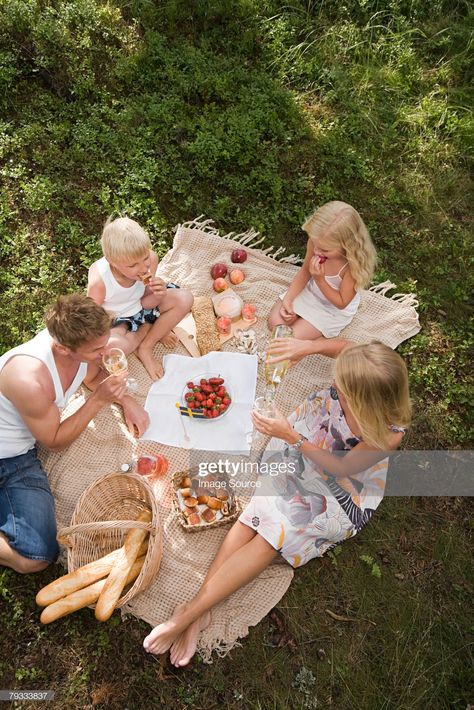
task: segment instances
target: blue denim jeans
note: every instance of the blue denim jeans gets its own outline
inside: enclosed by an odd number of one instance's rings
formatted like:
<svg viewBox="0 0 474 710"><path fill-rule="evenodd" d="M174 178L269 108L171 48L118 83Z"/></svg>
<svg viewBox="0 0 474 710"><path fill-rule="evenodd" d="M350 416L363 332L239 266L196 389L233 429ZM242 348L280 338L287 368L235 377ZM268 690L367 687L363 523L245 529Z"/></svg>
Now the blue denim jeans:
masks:
<svg viewBox="0 0 474 710"><path fill-rule="evenodd" d="M51 562L55 560L59 550L56 538L56 527L54 501L47 477L37 456L35 448L25 454L0 460L0 530L6 537L11 547L22 556L29 559Z"/></svg>

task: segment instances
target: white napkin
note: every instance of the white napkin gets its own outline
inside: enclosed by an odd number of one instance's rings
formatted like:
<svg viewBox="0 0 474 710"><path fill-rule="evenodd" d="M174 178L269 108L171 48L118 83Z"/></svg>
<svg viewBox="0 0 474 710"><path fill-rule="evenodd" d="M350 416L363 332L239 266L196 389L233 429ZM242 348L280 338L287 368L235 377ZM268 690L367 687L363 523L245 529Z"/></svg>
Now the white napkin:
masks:
<svg viewBox="0 0 474 710"><path fill-rule="evenodd" d="M173 354L166 355L163 360L165 375L153 384L149 392L144 406L150 417L150 424L142 439L153 440L166 445L210 451L235 452L250 454L250 447L246 436L253 428L250 415L255 398L257 371L257 357L252 355L224 352L212 352L202 357L196 358ZM214 376L224 377L226 388L232 399L232 403L224 415L215 419L203 420L182 416L176 406L177 402L184 404L182 400L188 381L198 382L201 377L208 378ZM186 443L182 423L182 419L190 440Z"/></svg>

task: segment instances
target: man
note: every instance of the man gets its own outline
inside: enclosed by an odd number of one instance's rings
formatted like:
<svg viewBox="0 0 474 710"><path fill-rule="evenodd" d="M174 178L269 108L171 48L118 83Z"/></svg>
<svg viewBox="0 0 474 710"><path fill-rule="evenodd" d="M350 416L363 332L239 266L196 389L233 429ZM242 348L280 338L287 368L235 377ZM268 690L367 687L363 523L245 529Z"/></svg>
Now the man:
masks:
<svg viewBox="0 0 474 710"><path fill-rule="evenodd" d="M20 573L32 573L46 568L57 556L56 528L54 502L46 475L36 454L36 441L55 452L66 448L78 437L97 413L106 405L117 401L122 407L127 425L132 434L141 435L148 426L148 415L134 399L126 395L126 375L108 376L100 370L100 363L110 335L110 315L83 293L60 297L46 314L46 328L30 341L7 352L0 359L0 565L9 567ZM61 422L61 411L83 381L92 391L86 402L73 414Z"/></svg>

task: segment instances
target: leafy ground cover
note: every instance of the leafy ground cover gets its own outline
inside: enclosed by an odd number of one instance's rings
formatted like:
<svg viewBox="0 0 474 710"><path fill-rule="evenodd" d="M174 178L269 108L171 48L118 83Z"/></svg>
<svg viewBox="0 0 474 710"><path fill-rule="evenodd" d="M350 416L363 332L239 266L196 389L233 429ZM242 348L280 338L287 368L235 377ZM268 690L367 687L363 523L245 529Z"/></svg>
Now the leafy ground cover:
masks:
<svg viewBox="0 0 474 710"><path fill-rule="evenodd" d="M32 336L52 295L84 287L87 267L99 254L98 234L108 214L127 213L148 228L161 255L171 246L173 225L201 214L212 217L223 231L260 230L268 242L302 253L305 240L299 225L314 206L338 197L356 205L367 221L379 254L377 281L392 279L400 290L417 292L423 331L400 348L409 365L416 420L405 445L409 448L467 448L472 445L471 303L472 285L472 43L474 16L468 2L435 0L348 0L343 4L324 1L226 0L100 2L96 0L10 0L0 6L0 226L2 351ZM41 629L33 600L38 587L58 575L57 568L25 579L7 570L0 572L1 688L54 688L57 697L49 707L72 707L309 708L465 708L474 698L472 666L472 507L468 499L389 499L368 529L336 554L302 568L279 607L281 616L264 620L230 656L208 667L196 661L191 669L180 673L143 654L139 645L147 626L135 620L97 625L88 611Z"/></svg>

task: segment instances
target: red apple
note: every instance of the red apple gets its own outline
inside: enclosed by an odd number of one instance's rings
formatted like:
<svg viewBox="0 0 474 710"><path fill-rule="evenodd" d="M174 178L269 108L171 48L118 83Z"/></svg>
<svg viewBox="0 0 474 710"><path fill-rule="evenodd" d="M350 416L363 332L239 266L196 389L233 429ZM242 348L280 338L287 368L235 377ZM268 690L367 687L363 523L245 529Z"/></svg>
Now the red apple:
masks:
<svg viewBox="0 0 474 710"><path fill-rule="evenodd" d="M224 278L216 278L214 281L213 286L214 290L218 293L222 292L228 288L228 285Z"/></svg>
<svg viewBox="0 0 474 710"><path fill-rule="evenodd" d="M226 276L228 270L226 265L222 263L217 263L212 266L210 271L211 275L212 278L215 279Z"/></svg>
<svg viewBox="0 0 474 710"><path fill-rule="evenodd" d="M243 263L246 261L247 257L247 253L245 249L236 249L232 251L231 256L231 261L234 263Z"/></svg>
<svg viewBox="0 0 474 710"><path fill-rule="evenodd" d="M236 285L244 281L245 277L244 273L239 269L235 269L230 272L230 276L229 277L232 284Z"/></svg>

